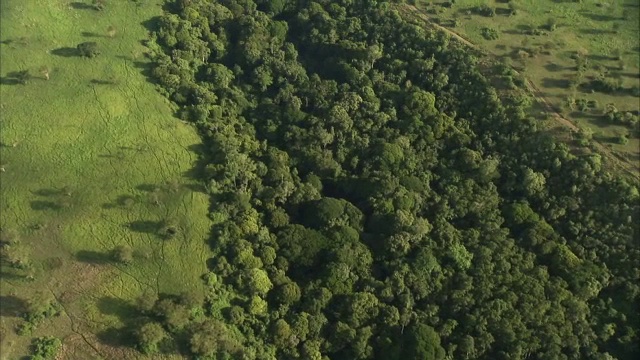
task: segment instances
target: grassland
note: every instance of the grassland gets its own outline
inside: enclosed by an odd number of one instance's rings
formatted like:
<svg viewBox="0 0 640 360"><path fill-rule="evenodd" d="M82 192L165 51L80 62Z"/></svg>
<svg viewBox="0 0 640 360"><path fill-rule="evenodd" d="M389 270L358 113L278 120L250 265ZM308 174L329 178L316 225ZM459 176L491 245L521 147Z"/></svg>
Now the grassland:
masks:
<svg viewBox="0 0 640 360"><path fill-rule="evenodd" d="M638 113L640 109L639 99L625 90L640 86L640 45L638 39L640 6L637 1L623 0L585 0L580 2L541 0L486 1L476 0L460 0L447 9L442 2L417 2L417 8L433 22L439 23L488 52L498 57L512 59L513 66L528 79L549 104L578 127L591 129L594 139L603 144L620 160L624 161L637 172L640 168L640 140L628 127L608 123L602 115L607 104L614 104L618 110ZM584 73L586 81L605 73L607 78L620 82L624 90L611 94L591 91L580 87L571 89L570 82L577 72L575 56L578 52L588 59L588 70ZM584 99L598 105L585 111L578 111L567 106L569 99ZM486 5L495 10L495 16L485 16L478 14L475 7ZM482 33L486 28L496 30L498 39L488 40ZM628 136L627 144L620 144L615 141L621 135ZM552 22L556 27L551 31L547 30ZM515 7L515 14L510 13Z"/></svg>
<svg viewBox="0 0 640 360"><path fill-rule="evenodd" d="M210 224L207 217L208 199L197 179L199 138L193 129L172 117L172 107L143 74L148 65L141 42L148 35L143 22L161 13L160 1L111 1L103 11L95 11L82 2L1 0L0 47L1 167L1 226L18 234L21 245L34 267L27 275L3 266L0 277L2 309L0 316L1 359L15 359L27 354L31 337L53 335L63 339L62 359L141 358L139 354L117 347L117 329L126 321L134 299L145 291L160 293L178 293L185 290L204 291L199 278L206 270L207 240ZM56 297L64 309L61 316L47 320L29 336L18 336L14 331L29 298L43 295ZM120 265L111 260L110 251L119 245L128 245L135 251L132 265ZM81 58L75 51L76 45L86 41L97 42L101 54L93 59ZM159 237L158 232L168 222L177 229L176 237L167 240ZM26 69L30 75L26 84L21 84L16 73ZM111 38L106 31L110 25L117 31ZM42 70L47 67L49 80Z"/></svg>

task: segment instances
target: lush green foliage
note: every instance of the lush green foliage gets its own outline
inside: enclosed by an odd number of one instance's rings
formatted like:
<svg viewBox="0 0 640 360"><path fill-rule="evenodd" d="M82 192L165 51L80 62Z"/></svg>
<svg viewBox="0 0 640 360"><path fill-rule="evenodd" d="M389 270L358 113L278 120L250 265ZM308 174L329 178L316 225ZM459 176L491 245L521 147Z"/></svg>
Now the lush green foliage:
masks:
<svg viewBox="0 0 640 360"><path fill-rule="evenodd" d="M523 87L531 89L547 110L557 112L568 121L563 121L554 115L547 124L551 131L561 130L572 123L579 128L589 127L596 135L592 143L608 160L608 165L627 169L629 173L640 173L640 132L627 128L622 124L608 121L601 110L591 108L584 111L574 111L564 103L567 98L584 98L604 104L612 103L621 110L637 114L640 110L638 98L640 94L640 43L637 35L640 24L638 4L623 0L596 1L526 0L458 0L452 6L446 2L417 0L413 1L399 1L397 8L406 19L429 26L435 23L446 27L472 43L482 51L500 58L513 60L512 66L528 80ZM495 29L500 35L497 39L487 33L487 28ZM629 139L626 145L616 143L623 136Z"/></svg>
<svg viewBox="0 0 640 360"><path fill-rule="evenodd" d="M523 98L502 102L477 67L477 58L442 35L408 23L384 2L368 1L267 2L190 0L173 2L154 35L155 76L165 94L180 106L179 116L198 125L212 155L206 170L214 223L211 268L220 281L210 281L212 309L218 295L232 289L226 324L215 319L213 310L204 319L194 315L179 301L159 300L156 315L177 342L183 342L194 355L234 358L320 359L411 358L509 359L533 357L540 359L632 359L638 355L638 315L632 310L640 293L637 282L640 248L637 243L638 188L602 170L599 156L578 157L536 129L535 121L525 116Z"/></svg>
<svg viewBox="0 0 640 360"><path fill-rule="evenodd" d="M62 343L60 339L53 337L41 337L35 339L33 343L34 352L30 359L33 360L54 360L62 346Z"/></svg>

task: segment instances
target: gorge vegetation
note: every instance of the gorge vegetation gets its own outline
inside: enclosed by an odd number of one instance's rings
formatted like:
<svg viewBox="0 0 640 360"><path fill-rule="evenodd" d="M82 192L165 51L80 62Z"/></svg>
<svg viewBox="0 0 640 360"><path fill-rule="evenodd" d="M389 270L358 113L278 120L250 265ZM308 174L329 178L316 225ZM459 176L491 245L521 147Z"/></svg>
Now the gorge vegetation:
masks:
<svg viewBox="0 0 640 360"><path fill-rule="evenodd" d="M611 172L607 158L557 140L534 118L525 79L505 60L495 64L466 45L407 16L408 5L378 0L290 0L52 1L36 5L18 0L0 0L3 33L2 92L2 179L0 249L0 343L3 355L12 359L30 350L32 359L332 359L630 360L640 357L640 302L639 183ZM608 121L635 129L638 116L606 104ZM593 97L572 97L571 109L596 109ZM486 24L483 41L498 41L506 35ZM478 6L476 17L502 15L492 6ZM31 28L46 28L39 39L18 37ZM564 23L548 22L542 32L563 33ZM576 135L587 146L593 134L584 129ZM435 4L456 11L463 0ZM602 78L591 85L605 89L610 85ZM54 98L53 106L32 100ZM585 58L574 59L579 73ZM46 42L59 48L42 52Z"/></svg>
<svg viewBox="0 0 640 360"><path fill-rule="evenodd" d="M207 188L212 200L212 254L205 280L209 289L203 308L188 296L160 299L141 299L142 328L135 329L143 352L179 352L204 358L353 359L632 359L639 355L637 302L640 250L637 241L638 186L603 170L600 155L578 156L537 128L537 121L527 116L525 97L502 100L479 69L476 56L446 35L407 23L389 2L370 0L315 1L183 0L169 3L149 44L156 65L152 72L164 94L179 106L178 116L197 125L210 155L205 170Z"/></svg>

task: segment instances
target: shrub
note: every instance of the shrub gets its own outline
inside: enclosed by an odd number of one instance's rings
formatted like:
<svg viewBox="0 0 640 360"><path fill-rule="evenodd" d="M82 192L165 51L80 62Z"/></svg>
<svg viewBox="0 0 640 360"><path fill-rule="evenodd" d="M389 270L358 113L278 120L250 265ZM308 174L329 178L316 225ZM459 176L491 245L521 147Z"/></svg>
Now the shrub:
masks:
<svg viewBox="0 0 640 360"><path fill-rule="evenodd" d="M557 22L555 18L549 18L547 21L545 28L549 31L553 31L556 30L557 26Z"/></svg>
<svg viewBox="0 0 640 360"><path fill-rule="evenodd" d="M52 299L42 296L38 297L35 297L29 301L27 312L24 315L25 322L20 325L17 329L17 333L20 335L28 335L41 323L46 319L60 314L60 306Z"/></svg>
<svg viewBox="0 0 640 360"><path fill-rule="evenodd" d="M617 144L624 145L628 143L628 139L627 136L623 135L620 135L615 137L615 141Z"/></svg>
<svg viewBox="0 0 640 360"><path fill-rule="evenodd" d="M474 12L480 15L487 17L491 17L495 16L495 8L492 7L486 4L482 4L484 5L477 6L474 8Z"/></svg>
<svg viewBox="0 0 640 360"><path fill-rule="evenodd" d="M116 261L123 264L129 264L133 262L133 251L131 247L127 245L121 245L116 247L113 251L112 255L115 261Z"/></svg>
<svg viewBox="0 0 640 360"><path fill-rule="evenodd" d="M98 50L98 47L96 42L85 42L78 45L77 48L78 51L81 56L91 58L95 57L100 54Z"/></svg>
<svg viewBox="0 0 640 360"><path fill-rule="evenodd" d="M575 105L577 109L578 110L582 112L586 111L588 108L588 102L586 99L583 98L575 100Z"/></svg>
<svg viewBox="0 0 640 360"><path fill-rule="evenodd" d="M62 343L60 339L53 337L39 337L34 340L33 344L34 354L29 358L32 360L52 360L56 358L57 354L62 346Z"/></svg>
<svg viewBox="0 0 640 360"><path fill-rule="evenodd" d="M499 34L498 31L492 28L485 27L481 29L481 34L485 39L490 40L495 40L499 38Z"/></svg>

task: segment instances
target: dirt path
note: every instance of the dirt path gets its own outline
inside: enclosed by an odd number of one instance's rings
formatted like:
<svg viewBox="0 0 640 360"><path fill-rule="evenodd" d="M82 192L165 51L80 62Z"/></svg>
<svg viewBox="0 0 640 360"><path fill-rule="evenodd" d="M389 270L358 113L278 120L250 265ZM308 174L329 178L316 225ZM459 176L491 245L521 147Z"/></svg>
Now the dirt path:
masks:
<svg viewBox="0 0 640 360"><path fill-rule="evenodd" d="M433 22L417 8L412 5L404 4L397 7L400 11L411 16L417 17L426 23L437 29L446 33L460 42L471 48L489 56L495 56L495 55L481 48L450 29ZM540 103L544 106L547 111L557 122L575 132L579 131L579 127L569 120L562 116L544 96L543 92L529 79L524 77L527 88L536 99ZM593 139L592 142L600 154L604 155L609 160L610 164L618 170L620 170L636 179L640 179L640 176L632 164L614 153L607 147L603 144ZM514 69L512 70L517 74L520 74Z"/></svg>

